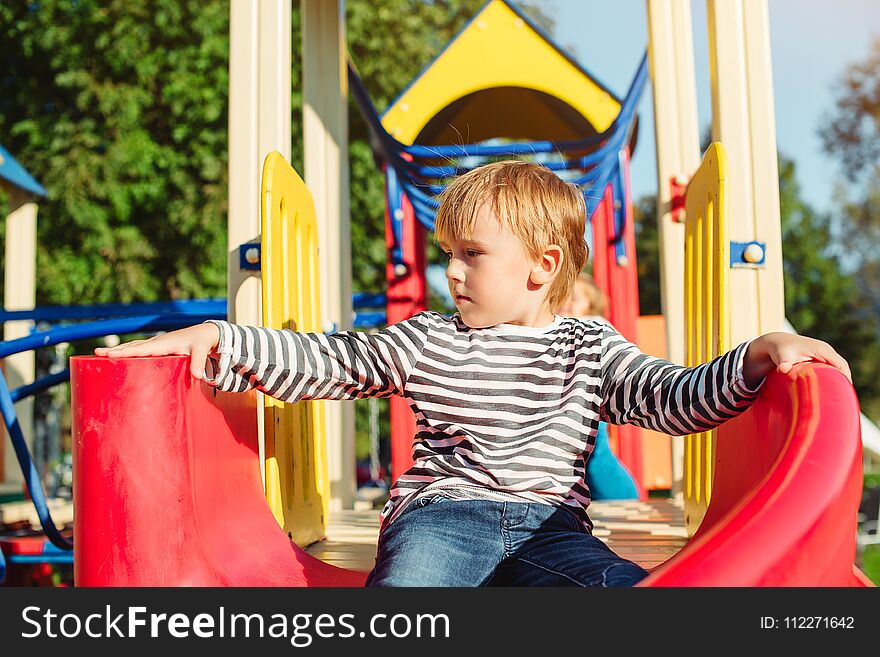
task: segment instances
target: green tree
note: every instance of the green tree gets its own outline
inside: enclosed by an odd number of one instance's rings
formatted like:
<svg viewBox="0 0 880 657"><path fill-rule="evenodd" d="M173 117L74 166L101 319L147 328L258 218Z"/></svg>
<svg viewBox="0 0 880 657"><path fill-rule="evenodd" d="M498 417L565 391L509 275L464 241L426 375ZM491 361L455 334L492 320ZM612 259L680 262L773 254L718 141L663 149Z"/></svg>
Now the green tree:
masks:
<svg viewBox="0 0 880 657"><path fill-rule="evenodd" d="M225 286L226 136L228 69L228 8L227 4L157 0L144 6L119 0L3 4L0 8L0 130L5 144L48 190L49 198L41 204L38 227L38 303L60 304L198 297L221 293Z"/></svg>
<svg viewBox="0 0 880 657"><path fill-rule="evenodd" d="M844 176L835 186L834 197L837 201L833 224L836 249L847 272L851 274L858 289L858 307L864 323L873 327L873 335L853 335L852 342L866 342L873 345L880 339L880 258L876 246L880 241L880 39L876 39L866 60L852 64L846 70L838 87L835 105L820 133L827 153L839 163ZM875 419L880 418L880 392L869 393L857 384L862 404ZM867 361L856 363L857 368L867 370L863 376L877 378L880 354L876 348L861 357Z"/></svg>
<svg viewBox="0 0 880 657"><path fill-rule="evenodd" d="M860 181L876 176L880 162L880 38L876 38L872 46L871 51L865 61L852 64L847 69L839 86L834 110L828 122L820 132L825 150L839 160L844 172L851 180Z"/></svg>
<svg viewBox="0 0 880 657"><path fill-rule="evenodd" d="M661 314L660 270L659 234L656 216L656 196L649 195L639 198L634 205L634 227L636 239L638 285L640 315L650 315Z"/></svg>
<svg viewBox="0 0 880 657"><path fill-rule="evenodd" d="M826 341L848 360L852 368L854 383L864 412L877 418L880 411L880 342L876 315L860 290L856 280L847 273L844 258L840 255L832 229L831 216L819 214L802 199L795 177L795 164L780 156L780 199L783 244L786 316L798 332Z"/></svg>

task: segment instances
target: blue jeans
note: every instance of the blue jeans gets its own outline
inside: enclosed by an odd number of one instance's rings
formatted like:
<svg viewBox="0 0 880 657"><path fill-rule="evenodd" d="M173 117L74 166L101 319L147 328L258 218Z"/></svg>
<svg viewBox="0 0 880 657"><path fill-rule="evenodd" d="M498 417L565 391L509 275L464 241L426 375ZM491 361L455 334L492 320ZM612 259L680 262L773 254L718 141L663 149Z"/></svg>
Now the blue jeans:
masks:
<svg viewBox="0 0 880 657"><path fill-rule="evenodd" d="M453 587L491 586L594 586L615 587L632 586L649 574L642 567L618 556L600 540L590 534L575 515L567 510L543 504L500 502L480 500L450 500L441 496L427 496L414 501L380 534L376 564L367 579L366 586Z"/></svg>

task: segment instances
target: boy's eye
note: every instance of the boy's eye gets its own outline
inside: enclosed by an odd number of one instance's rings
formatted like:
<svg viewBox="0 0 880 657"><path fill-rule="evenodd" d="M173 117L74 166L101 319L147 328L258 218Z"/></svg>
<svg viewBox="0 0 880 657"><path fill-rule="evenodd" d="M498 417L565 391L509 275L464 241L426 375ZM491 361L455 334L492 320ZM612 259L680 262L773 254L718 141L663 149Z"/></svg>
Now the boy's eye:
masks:
<svg viewBox="0 0 880 657"><path fill-rule="evenodd" d="M469 250L468 249L467 254L469 257L475 257L481 255L480 252L471 250Z"/></svg>

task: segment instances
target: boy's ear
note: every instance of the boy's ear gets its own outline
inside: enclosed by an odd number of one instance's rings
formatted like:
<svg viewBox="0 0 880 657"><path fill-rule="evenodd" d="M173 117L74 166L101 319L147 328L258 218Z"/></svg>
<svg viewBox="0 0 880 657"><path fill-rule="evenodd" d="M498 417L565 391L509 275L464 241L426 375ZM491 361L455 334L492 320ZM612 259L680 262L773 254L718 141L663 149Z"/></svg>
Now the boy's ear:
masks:
<svg viewBox="0 0 880 657"><path fill-rule="evenodd" d="M530 279L533 283L542 285L550 282L557 276L560 271L564 257L562 249L557 245L551 243L544 251L538 263L534 266L530 275Z"/></svg>

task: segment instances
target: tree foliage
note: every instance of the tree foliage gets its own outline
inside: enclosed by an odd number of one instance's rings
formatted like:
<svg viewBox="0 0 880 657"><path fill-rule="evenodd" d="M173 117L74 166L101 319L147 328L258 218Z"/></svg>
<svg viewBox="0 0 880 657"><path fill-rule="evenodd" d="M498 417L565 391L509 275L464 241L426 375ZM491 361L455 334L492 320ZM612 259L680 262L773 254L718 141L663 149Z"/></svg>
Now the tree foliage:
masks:
<svg viewBox="0 0 880 657"><path fill-rule="evenodd" d="M875 175L880 164L880 38L876 38L866 60L849 66L838 89L838 95L831 119L821 132L824 147L827 152L839 160L847 176L856 181Z"/></svg>
<svg viewBox="0 0 880 657"><path fill-rule="evenodd" d="M848 67L837 90L836 103L821 134L826 152L840 164L845 177L837 182L834 195L837 202L832 225L836 247L845 271L851 274L858 293L857 305L862 319L862 331L852 334L851 342L872 345L870 352L863 346L861 360L855 367L864 371L863 378L873 377L873 393L862 394L864 389L857 386L862 404L869 407L875 418L880 417L880 405L877 379L880 372L880 351L874 346L880 338L880 256L876 247L880 242L880 39L876 39L867 58Z"/></svg>
<svg viewBox="0 0 880 657"><path fill-rule="evenodd" d="M158 0L147 4L110 0L58 1L37 3L2 3L0 16L0 140L48 190L49 198L39 204L37 302L59 304L197 297L220 293L225 287L226 139L228 71L228 8L225 4Z"/></svg>
<svg viewBox="0 0 880 657"><path fill-rule="evenodd" d="M854 278L848 274L832 231L832 216L818 213L802 199L795 175L795 164L790 160L780 156L780 204L782 225L784 285L786 316L798 332L828 342L850 363L857 392L864 411L876 417L880 414L880 339L876 317Z"/></svg>
<svg viewBox="0 0 880 657"><path fill-rule="evenodd" d="M875 246L880 242L880 39L876 39L867 60L849 65L839 86L835 107L821 133L826 152L840 164L845 178L837 183L835 194L839 208L836 225L837 238L865 297L872 301L876 312L880 313L880 257Z"/></svg>
<svg viewBox="0 0 880 657"><path fill-rule="evenodd" d="M638 287L640 311L640 315L654 315L661 314L660 265L659 233L656 216L656 196L648 195L637 200L633 209L634 227L636 239Z"/></svg>
<svg viewBox="0 0 880 657"><path fill-rule="evenodd" d="M144 4L112 0L49 0L38 3L3 3L0 12L0 140L50 192L39 208L38 304L60 304L186 298L225 294L226 253L229 2L202 3L195 0L157 0ZM378 3L366 0L348 0L346 20L350 52L378 108L383 111L482 5L484 0L388 0ZM382 177L369 146L365 124L352 101L350 108L350 166L354 289L376 291L384 287L384 197ZM302 172L302 112L299 4L294 2L292 44L292 164ZM522 2L526 11L547 29L553 25L539 9Z"/></svg>

